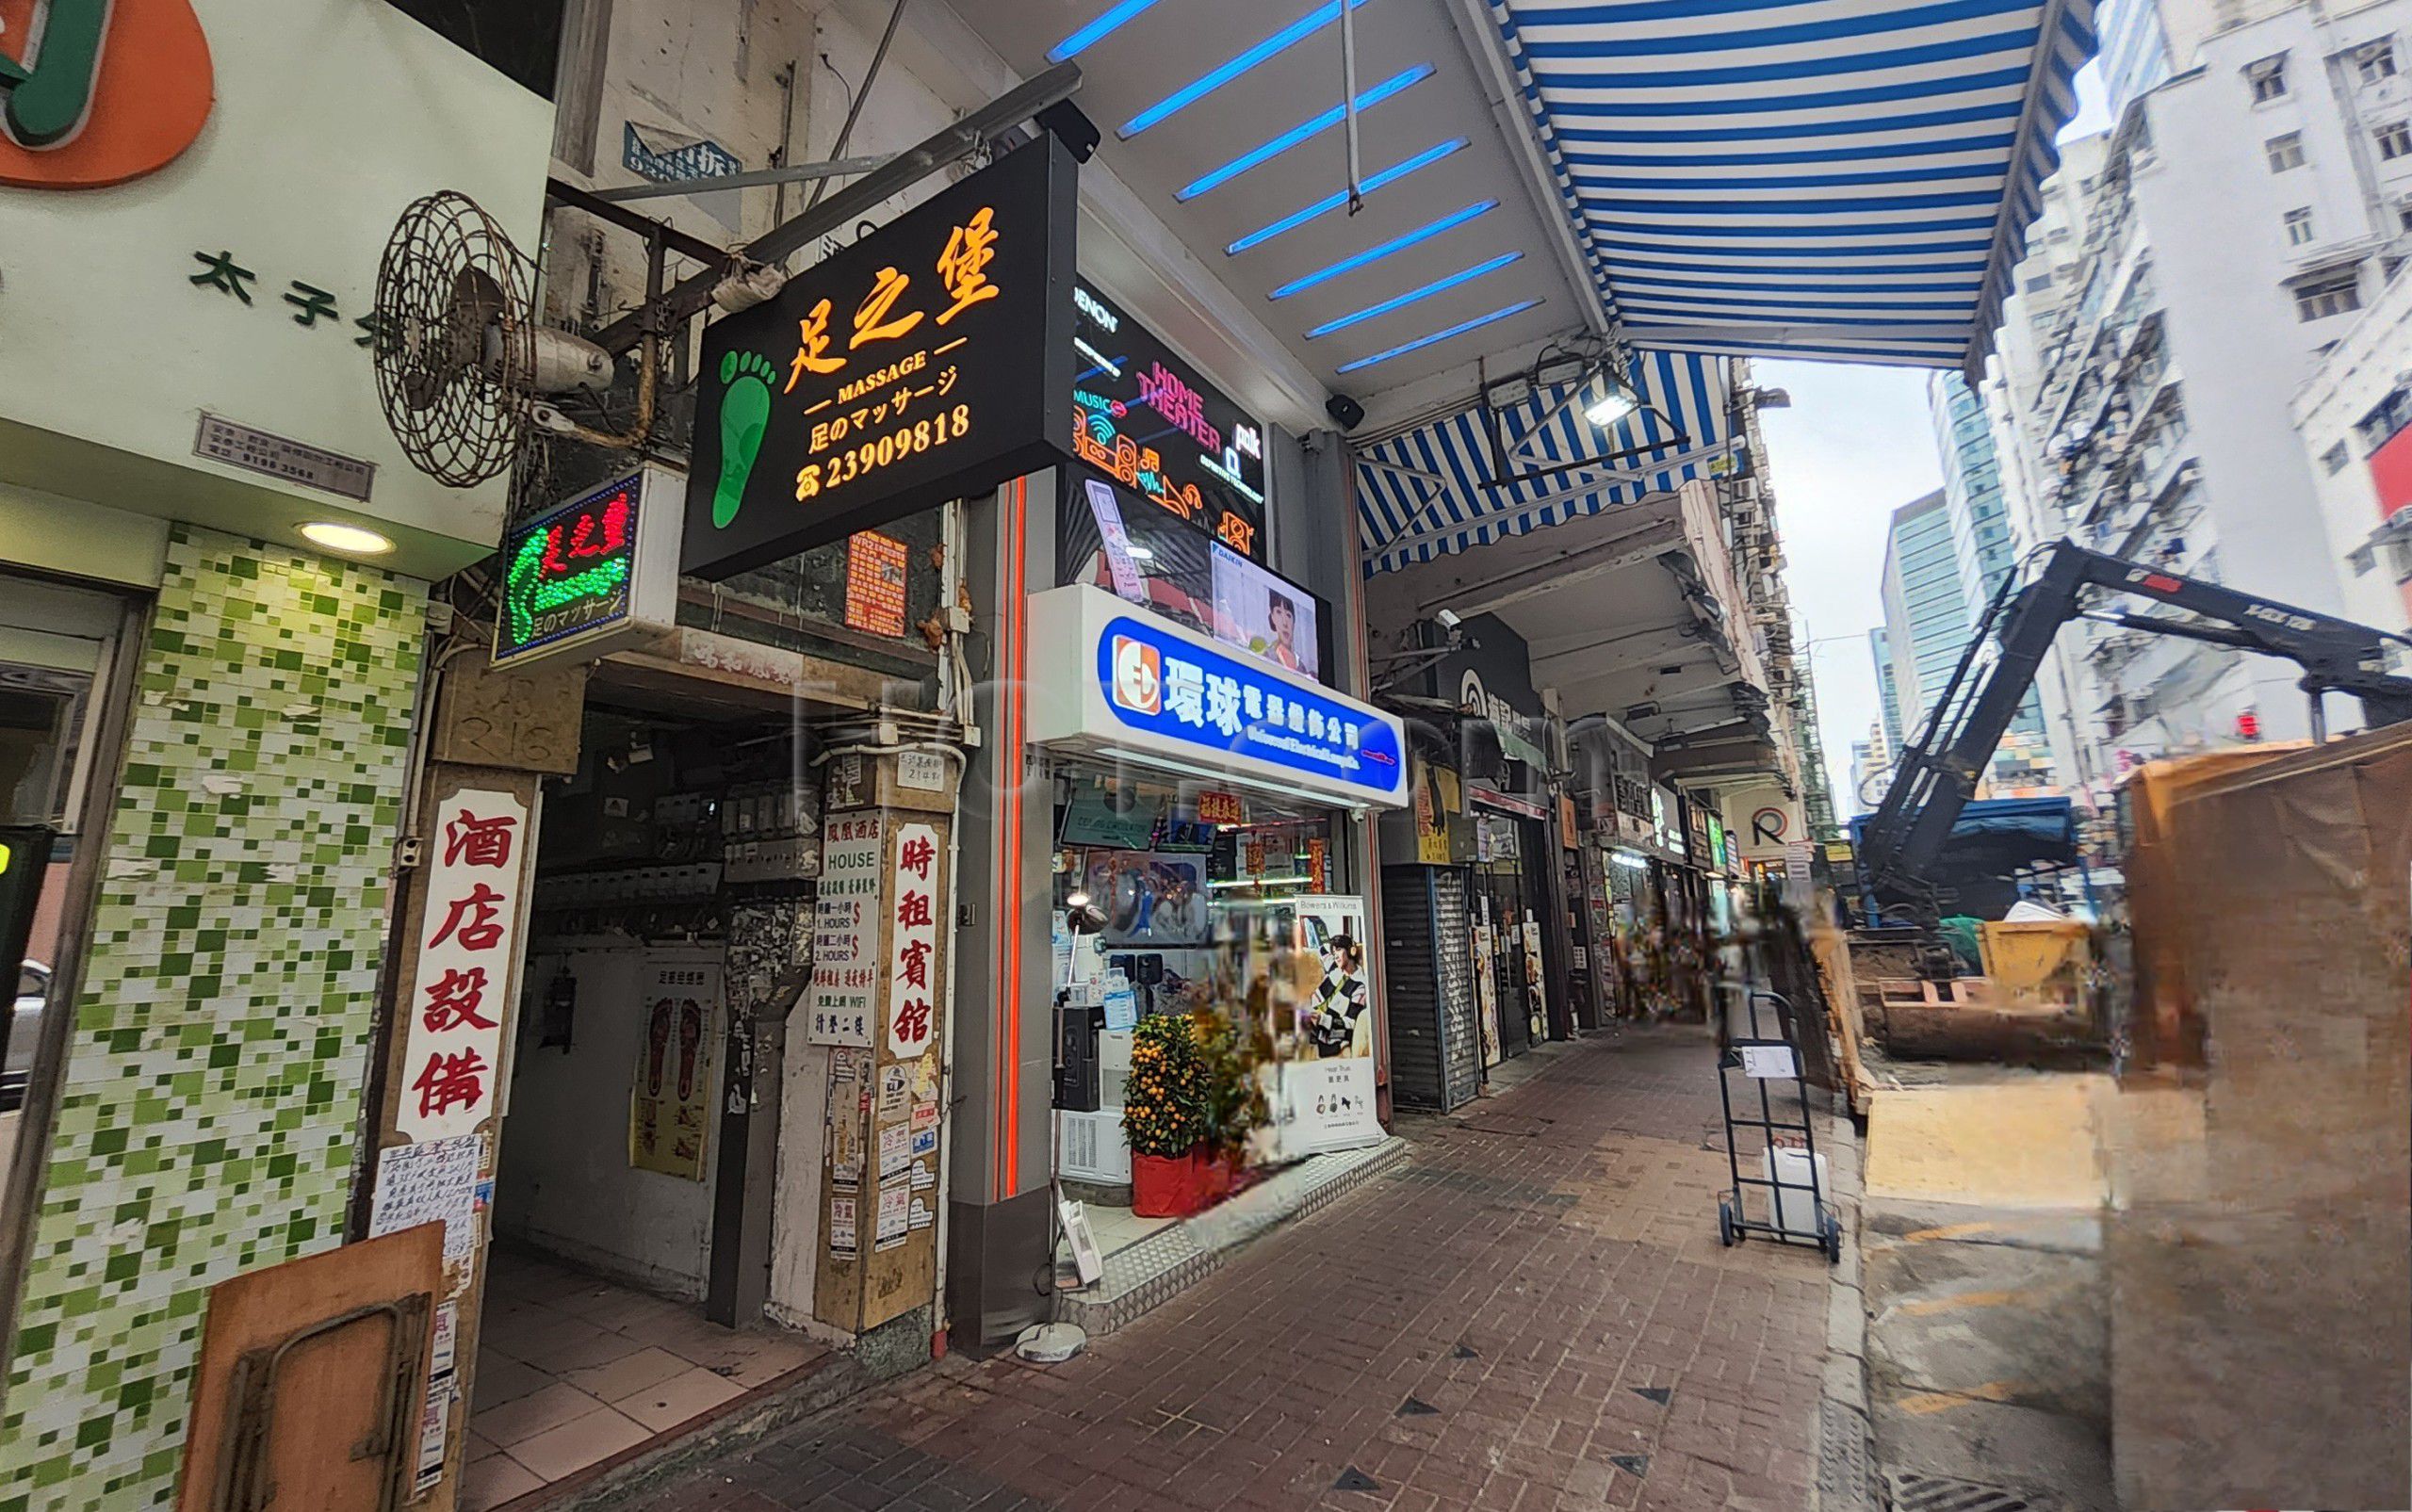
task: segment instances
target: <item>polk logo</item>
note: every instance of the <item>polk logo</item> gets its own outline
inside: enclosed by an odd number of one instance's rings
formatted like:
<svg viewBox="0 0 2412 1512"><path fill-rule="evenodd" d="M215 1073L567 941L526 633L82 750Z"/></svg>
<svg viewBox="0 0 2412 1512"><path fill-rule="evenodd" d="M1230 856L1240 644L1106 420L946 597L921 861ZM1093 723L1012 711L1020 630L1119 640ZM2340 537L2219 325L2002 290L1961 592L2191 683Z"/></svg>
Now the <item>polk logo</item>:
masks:
<svg viewBox="0 0 2412 1512"><path fill-rule="evenodd" d="M1157 648L1131 637L1116 635L1114 641L1112 660L1114 678L1112 698L1118 707L1149 716L1161 713L1161 658Z"/></svg>
<svg viewBox="0 0 2412 1512"><path fill-rule="evenodd" d="M0 184L40 188L94 187L122 183L158 170L182 154L197 138L212 106L213 79L209 47L189 0L0 0Z"/></svg>

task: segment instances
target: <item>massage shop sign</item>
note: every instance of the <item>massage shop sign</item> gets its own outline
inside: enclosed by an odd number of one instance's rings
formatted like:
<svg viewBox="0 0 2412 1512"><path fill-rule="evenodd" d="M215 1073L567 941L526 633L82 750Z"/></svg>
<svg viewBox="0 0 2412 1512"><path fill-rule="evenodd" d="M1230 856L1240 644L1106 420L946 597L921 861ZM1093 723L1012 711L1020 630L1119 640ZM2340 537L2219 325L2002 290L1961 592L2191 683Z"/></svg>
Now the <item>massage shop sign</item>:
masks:
<svg viewBox="0 0 2412 1512"><path fill-rule="evenodd" d="M682 558L685 573L717 580L982 491L1065 458L1072 423L1072 293L1077 165L1056 138L1047 135L955 184L791 278L774 300L711 324L705 333Z"/></svg>

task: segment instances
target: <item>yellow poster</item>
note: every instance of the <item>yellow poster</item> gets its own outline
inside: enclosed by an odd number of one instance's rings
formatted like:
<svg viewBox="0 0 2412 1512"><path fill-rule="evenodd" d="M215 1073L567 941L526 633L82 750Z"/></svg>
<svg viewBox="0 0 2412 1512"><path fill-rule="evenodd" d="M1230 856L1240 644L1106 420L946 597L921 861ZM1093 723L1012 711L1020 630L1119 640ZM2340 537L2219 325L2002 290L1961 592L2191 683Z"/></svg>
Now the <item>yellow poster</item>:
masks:
<svg viewBox="0 0 2412 1512"><path fill-rule="evenodd" d="M629 1162L631 1167L702 1181L713 1114L721 967L709 963L655 963L645 972L640 1001L641 1020L628 1124Z"/></svg>

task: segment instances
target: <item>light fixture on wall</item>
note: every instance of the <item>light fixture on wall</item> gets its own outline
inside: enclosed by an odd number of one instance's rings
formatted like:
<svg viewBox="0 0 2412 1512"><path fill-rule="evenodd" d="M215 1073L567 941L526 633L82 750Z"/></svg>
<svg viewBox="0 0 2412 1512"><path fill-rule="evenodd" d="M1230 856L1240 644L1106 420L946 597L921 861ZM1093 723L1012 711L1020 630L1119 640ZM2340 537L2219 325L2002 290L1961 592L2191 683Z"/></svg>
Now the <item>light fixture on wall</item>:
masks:
<svg viewBox="0 0 2412 1512"><path fill-rule="evenodd" d="M309 522L299 527L299 533L304 540L326 550L350 555L383 555L394 551L395 544L388 536L360 527L334 522Z"/></svg>
<svg viewBox="0 0 2412 1512"><path fill-rule="evenodd" d="M1584 407L1585 417L1592 424L1604 430L1624 420L1640 408L1641 401L1629 383L1609 366L1604 364L1595 370Z"/></svg>

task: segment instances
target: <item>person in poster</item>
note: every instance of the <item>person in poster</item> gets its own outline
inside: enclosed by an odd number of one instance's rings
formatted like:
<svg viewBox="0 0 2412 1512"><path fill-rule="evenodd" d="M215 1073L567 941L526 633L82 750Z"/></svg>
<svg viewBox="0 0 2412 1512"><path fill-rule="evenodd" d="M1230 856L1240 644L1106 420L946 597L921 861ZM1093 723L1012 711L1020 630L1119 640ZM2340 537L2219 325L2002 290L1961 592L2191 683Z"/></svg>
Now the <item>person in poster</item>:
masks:
<svg viewBox="0 0 2412 1512"><path fill-rule="evenodd" d="M1336 934L1324 942L1321 952L1324 972L1309 1013L1308 1037L1318 1057L1363 1056L1372 1054L1369 986L1363 973L1362 947L1347 934Z"/></svg>
<svg viewBox="0 0 2412 1512"><path fill-rule="evenodd" d="M1273 640L1263 653L1281 667L1294 672L1303 671L1304 667L1296 648L1296 607L1291 599L1279 592L1268 590L1266 614Z"/></svg>

